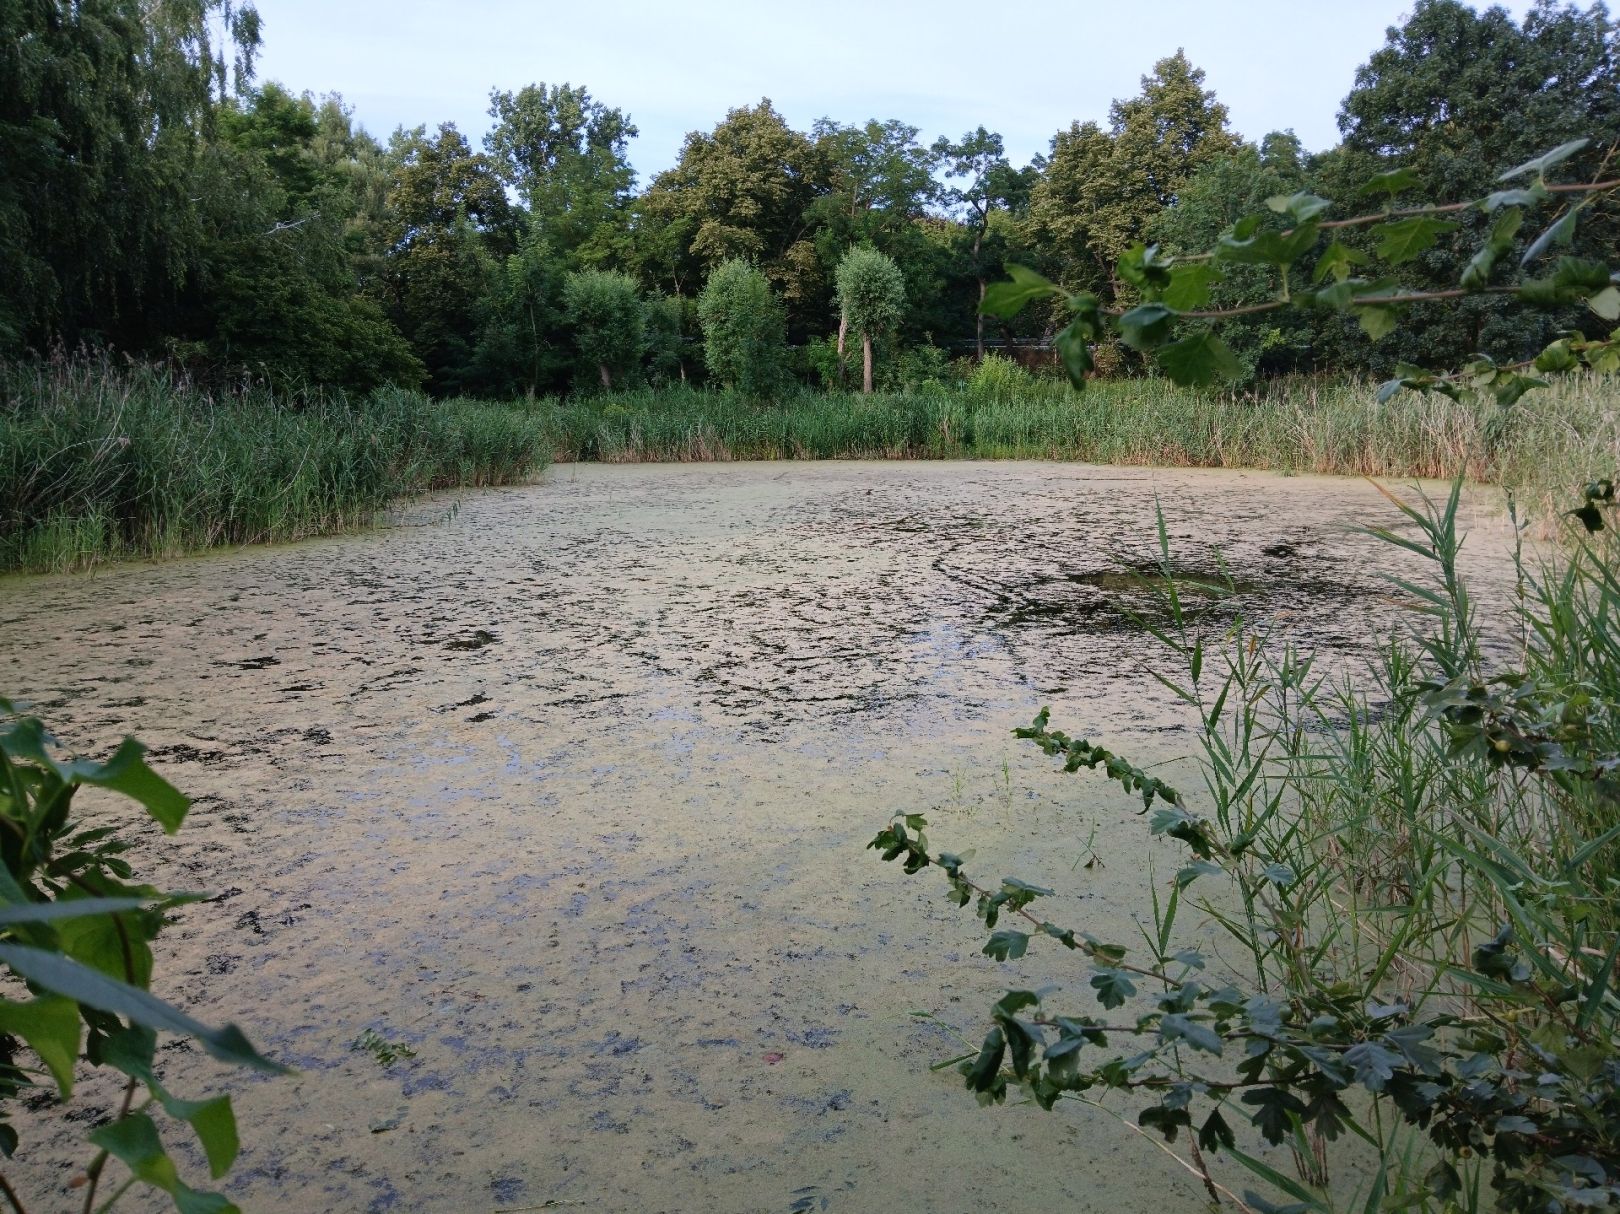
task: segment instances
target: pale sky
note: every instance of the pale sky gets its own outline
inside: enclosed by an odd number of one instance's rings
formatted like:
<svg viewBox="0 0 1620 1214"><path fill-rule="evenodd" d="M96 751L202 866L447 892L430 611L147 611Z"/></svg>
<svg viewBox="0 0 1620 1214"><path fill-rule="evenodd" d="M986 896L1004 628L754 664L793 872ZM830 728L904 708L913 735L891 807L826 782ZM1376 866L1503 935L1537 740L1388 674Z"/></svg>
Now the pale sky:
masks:
<svg viewBox="0 0 1620 1214"><path fill-rule="evenodd" d="M729 109L769 97L791 125L802 130L824 115L842 122L897 118L919 127L925 143L984 125L1003 134L1010 158L1019 165L1048 148L1052 135L1075 119L1104 121L1112 99L1134 95L1155 60L1183 48L1231 113L1232 127L1249 139L1291 126L1312 151L1337 142L1336 112L1359 67L1410 7L1410 0L1002 0L944 0L904 5L878 0L829 0L791 6L730 0L466 1L448 3L372 0L256 0L265 25L259 80L276 80L296 91L341 92L363 126L383 140L396 127L454 121L477 147L487 126L488 92L538 82L586 85L595 99L625 110L641 132L629 149L642 183L674 162L686 131L711 129ZM1504 6L1521 18L1531 0L1506 0Z"/></svg>

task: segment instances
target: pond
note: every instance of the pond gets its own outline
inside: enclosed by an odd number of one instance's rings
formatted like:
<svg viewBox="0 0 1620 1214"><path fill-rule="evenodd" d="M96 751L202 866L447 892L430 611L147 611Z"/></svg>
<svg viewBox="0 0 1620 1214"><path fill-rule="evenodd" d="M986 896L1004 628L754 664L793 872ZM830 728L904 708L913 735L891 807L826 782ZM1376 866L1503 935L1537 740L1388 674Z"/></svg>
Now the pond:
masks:
<svg viewBox="0 0 1620 1214"><path fill-rule="evenodd" d="M1000 991L1055 979L1084 990L1085 967L1054 949L1002 966L979 954L982 932L936 880L907 879L862 848L896 808L928 813L937 845L977 849L974 870L1057 886L1052 919L1130 942L1155 864L1162 880L1178 853L1149 843L1132 801L1097 777L1065 776L1010 732L1049 702L1056 725L1172 771L1191 739L1172 698L1147 672L1160 656L1132 618L1153 609L1156 500L1196 607L1217 621L1240 609L1306 647L1352 665L1373 656L1402 618L1383 575L1422 576L1421 562L1354 530L1399 519L1371 485L1354 480L1022 463L559 465L532 486L414 502L379 532L96 573L0 581L0 685L87 753L134 733L196 805L176 840L142 829L136 870L163 887L207 890L158 941L157 989L209 1022L233 1020L299 1075L271 1081L225 1071L177 1043L160 1054L174 1091L235 1090L245 1149L226 1189L248 1210L486 1210L567 1206L606 1211L1197 1209L1201 1191L1143 1139L1093 1110L978 1109L953 1074L927 1068L961 1050L947 1032L908 1013L928 1010L977 1039ZM85 1159L82 1130L43 1108L22 1119L21 1187L56 1194ZM1503 526L1480 504L1469 566L1488 592L1508 586ZM415 1052L388 1065L354 1044L368 1031ZM106 1114L114 1093L92 1083L74 1105Z"/></svg>

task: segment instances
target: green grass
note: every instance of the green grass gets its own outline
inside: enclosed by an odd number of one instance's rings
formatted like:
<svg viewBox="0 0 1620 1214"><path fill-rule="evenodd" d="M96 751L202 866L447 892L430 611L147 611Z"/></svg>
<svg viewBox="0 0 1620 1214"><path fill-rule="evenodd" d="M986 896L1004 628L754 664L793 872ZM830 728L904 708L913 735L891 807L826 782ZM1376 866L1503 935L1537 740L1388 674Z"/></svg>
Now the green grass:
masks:
<svg viewBox="0 0 1620 1214"><path fill-rule="evenodd" d="M803 391L771 404L756 404L730 394L684 389L633 392L530 406L544 420L556 459L613 462L760 459L1040 458L1127 465L1260 468L1321 474L1447 478L1456 474L1512 488L1533 512L1572 505L1576 488L1588 475L1611 475L1620 462L1620 380L1588 376L1561 379L1504 412L1493 404L1465 404L1405 392L1380 405L1371 384L1311 379L1276 381L1249 396L1204 393L1146 379L1094 383L1082 394L1052 380L995 376L990 385L928 386L906 394L849 395Z"/></svg>
<svg viewBox="0 0 1620 1214"><path fill-rule="evenodd" d="M468 402L435 402L418 394L388 389L360 399L333 393L278 395L259 389L211 394L158 369L80 362L0 366L0 570L61 571L126 557L163 556L220 545L292 540L370 524L379 510L401 495L448 487L499 484L521 479L545 463L548 442L536 417L510 407Z"/></svg>

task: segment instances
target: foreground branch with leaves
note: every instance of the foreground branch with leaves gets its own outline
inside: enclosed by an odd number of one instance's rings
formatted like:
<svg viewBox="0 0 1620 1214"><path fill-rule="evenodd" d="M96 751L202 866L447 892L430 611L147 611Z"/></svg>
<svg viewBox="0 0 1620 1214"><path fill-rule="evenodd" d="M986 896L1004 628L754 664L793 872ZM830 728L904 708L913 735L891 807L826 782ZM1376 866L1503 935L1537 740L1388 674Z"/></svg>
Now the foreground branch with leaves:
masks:
<svg viewBox="0 0 1620 1214"><path fill-rule="evenodd" d="M116 826L87 827L72 814L74 796L84 788L101 789L135 801L168 835L180 828L191 802L146 765L140 744L128 738L105 763L61 756L39 720L15 714L12 705L0 699L0 959L12 987L0 1001L0 1152L10 1159L20 1147L18 1133L3 1119L10 1104L46 1079L63 1102L71 1096L81 1058L125 1077L117 1115L88 1134L93 1156L77 1181L85 1214L111 1209L127 1190L141 1183L169 1194L182 1214L227 1214L236 1208L222 1196L189 1187L165 1148L155 1114L160 1111L197 1138L215 1180L227 1173L239 1149L237 1127L229 1095L189 1101L166 1090L153 1062L159 1032L190 1039L218 1061L276 1075L286 1069L259 1053L235 1024L212 1029L150 993L154 957L150 946L173 908L199 899L196 895L168 894L135 880ZM102 1178L111 1159L123 1164L126 1174L100 1204ZM0 1195L15 1214L26 1211L25 1198L0 1174Z"/></svg>
<svg viewBox="0 0 1620 1214"><path fill-rule="evenodd" d="M1018 877L984 882L928 840L924 815L899 813L870 845L914 875L938 868L958 906L973 904L988 933L983 953L1003 962L1053 940L1080 963L1081 1004L1048 990L1010 989L994 1003L987 1034L950 1062L983 1104L1020 1092L1044 1109L1080 1100L1154 1134L1215 1200L1249 1211L1432 1210L1566 1211L1620 1204L1620 812L1620 585L1605 516L1616 508L1610 480L1587 485L1568 553L1535 569L1519 556L1519 593L1507 616L1483 623L1458 569L1460 479L1444 504L1399 502L1404 524L1371 533L1423 561L1434 578L1395 583L1423 626L1361 676L1331 675L1230 608L1182 594L1161 513L1158 613L1137 623L1162 645L1172 667L1149 667L1194 717L1201 790L1188 794L1098 744L1052 729L1046 710L1018 734L1073 771L1099 769L1140 799L1150 835L1183 851L1168 885L1152 885L1147 947L1134 949L1036 913L1053 891ZM1526 267L1567 238L1577 216L1618 184L1608 180L1569 186L1546 180L1579 141L1502 175L1531 181L1480 200L1325 221L1326 199L1273 199L1275 217L1242 220L1205 259L1172 263L1139 246L1119 261L1144 301L1115 317L1023 270L990 291L990 306L1007 315L1037 298L1060 297L1074 316L1059 345L1072 380L1083 386L1091 343L1108 325L1180 383L1209 382L1228 359L1206 328L1172 341L1174 327L1209 319L1198 309L1223 263L1264 261L1279 270L1279 306L1351 309L1373 333L1398 323L1403 306L1455 294L1405 292L1394 280L1353 277L1365 256L1334 241L1317 258L1310 289L1295 288L1292 267L1336 227L1372 224L1382 260L1394 267L1432 244L1445 215L1469 205L1499 216L1490 242L1466 266L1457 293L1509 289L1528 304L1582 298L1600 318L1620 317L1620 294L1611 268L1563 257L1546 275L1501 289L1490 282L1496 260L1529 209L1568 200L1522 260ZM1506 408L1544 381L1528 375L1620 366L1620 330L1600 341L1569 333L1525 367L1479 361L1455 374L1403 368L1385 389L1483 394ZM1393 200L1410 182L1396 170L1370 185ZM1293 1169L1267 1161L1267 1148L1292 1153ZM1486 659L1516 637L1517 660ZM1224 1160L1235 1164L1262 1192L1234 1181ZM1371 1170L1345 1164L1371 1152Z"/></svg>
<svg viewBox="0 0 1620 1214"><path fill-rule="evenodd" d="M1475 200L1399 208L1394 202L1418 182L1412 170L1396 169L1373 176L1361 194L1384 202L1376 211L1328 220L1334 202L1306 192L1268 199L1269 212L1243 217L1207 252L1179 259L1162 255L1157 247L1138 244L1117 260L1116 274L1141 300L1127 309L1105 310L1094 294L1067 291L1024 266L1008 265L1010 280L989 287L982 308L990 315L1010 320L1032 302L1054 299L1069 318L1054 344L1070 381L1081 388L1094 367L1091 347L1111 331L1125 346L1147 355L1178 385L1205 385L1239 378L1240 362L1207 322L1300 308L1353 314L1374 341L1392 332L1410 305L1450 301L1474 294L1503 294L1542 308L1584 303L1601 323L1620 321L1620 268L1598 260L1565 256L1546 267L1547 256L1571 243L1580 216L1620 189L1620 178L1571 183L1550 181L1547 175L1589 144L1576 139L1499 175L1503 188ZM1385 397L1403 387L1455 396L1468 387L1485 387L1505 406L1545 383L1526 372L1557 373L1583 368L1610 373L1620 370L1620 329L1599 340L1570 332L1532 359L1507 365L1480 354L1465 368L1445 375L1402 364L1384 388ZM1493 218L1487 236L1460 271L1455 289L1423 290L1402 285L1399 268L1418 259L1458 225L1447 215L1474 210ZM1209 310L1212 287L1234 266L1260 266L1276 273L1274 298L1242 307ZM1554 215L1518 260L1516 281L1497 281L1528 215L1550 208ZM1374 252L1340 240L1337 231L1370 226Z"/></svg>

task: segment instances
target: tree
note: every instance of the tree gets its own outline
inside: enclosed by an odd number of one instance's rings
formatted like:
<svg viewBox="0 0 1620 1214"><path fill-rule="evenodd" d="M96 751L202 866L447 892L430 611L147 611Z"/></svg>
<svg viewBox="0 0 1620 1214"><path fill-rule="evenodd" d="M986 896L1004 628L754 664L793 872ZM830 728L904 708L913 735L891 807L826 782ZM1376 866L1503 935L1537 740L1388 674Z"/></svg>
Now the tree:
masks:
<svg viewBox="0 0 1620 1214"><path fill-rule="evenodd" d="M1266 136L1259 147L1248 144L1206 163L1182 187L1174 204L1158 214L1148 225L1143 237L1171 256L1196 255L1208 250L1244 216L1264 212L1269 198L1292 195L1306 186L1306 170L1293 132L1275 132ZM1244 365L1246 379L1260 371L1293 370L1309 356L1318 325L1315 317L1287 312L1268 325L1249 324L1236 320L1219 324L1216 329ZM1210 287L1209 307L1225 309L1260 303L1272 297L1278 284L1276 267L1263 265L1230 265Z"/></svg>
<svg viewBox="0 0 1620 1214"><path fill-rule="evenodd" d="M220 0L154 5L135 0L85 0L71 4L11 2L0 7L0 350L100 337L140 345L163 334L171 304L194 264L200 230L191 174L221 96L248 83L259 41L259 16L251 4Z"/></svg>
<svg viewBox="0 0 1620 1214"><path fill-rule="evenodd" d="M1226 129L1227 111L1203 85L1205 77L1181 52L1156 63L1151 74L1142 78L1141 95L1113 103L1108 131L1093 123L1076 123L1054 138L1052 154L1031 193L1027 227L1030 243L1048 250L1060 273L1076 284L1113 298L1123 285L1113 276L1118 257L1140 239L1154 216L1174 202L1181 188L1205 163L1235 150L1239 141Z"/></svg>
<svg viewBox="0 0 1620 1214"><path fill-rule="evenodd" d="M585 87L549 86L542 83L515 92L492 92L489 113L496 121L484 143L504 182L516 189L529 213L530 222L542 231L551 247L581 264L599 264L624 257L630 196L636 176L626 157L627 143L638 131L623 112L592 100Z"/></svg>
<svg viewBox="0 0 1620 1214"><path fill-rule="evenodd" d="M328 169L314 153L313 144L318 131L315 102L307 95L297 97L275 82L269 82L242 99L227 99L218 112L217 138L262 160L284 193L283 208L292 215L310 210L323 186L332 184Z"/></svg>
<svg viewBox="0 0 1620 1214"><path fill-rule="evenodd" d="M642 304L636 282L624 273L615 271L585 270L570 274L564 286L564 307L581 359L595 370L602 388L609 391L613 386L615 373L621 376L637 364L645 348L645 323Z"/></svg>
<svg viewBox="0 0 1620 1214"><path fill-rule="evenodd" d="M193 172L194 200L201 223L196 262L169 330L177 352L187 344L201 346L195 357L226 368L247 367L273 381L326 384L364 390L389 382L417 385L425 370L375 301L360 295L346 241L348 224L358 205L352 192L357 180L335 159L316 152L320 112L310 96L295 96L273 83L222 106L215 141L204 149Z"/></svg>
<svg viewBox="0 0 1620 1214"><path fill-rule="evenodd" d="M822 211L841 215L852 228L860 224L862 217L873 217L890 224L903 223L920 216L939 193L932 174L938 159L934 152L917 144L918 128L894 119L883 122L873 119L861 125L842 125L825 118L816 123L812 132L816 151L823 159L827 190L817 202ZM860 234L871 237L871 230Z"/></svg>
<svg viewBox="0 0 1620 1214"><path fill-rule="evenodd" d="M1031 171L1015 171L1005 157L1002 137L981 126L954 142L942 137L933 146L933 153L944 167L947 178L962 178L963 184L946 189L943 197L958 210L971 235L970 266L977 285L977 305L975 309L975 357L984 358L984 318L981 310L987 284L988 263L984 245L997 209L1012 209L1027 201L1032 179Z"/></svg>
<svg viewBox="0 0 1620 1214"><path fill-rule="evenodd" d="M646 371L649 382L656 388L686 382L686 350L691 302L672 295L664 295L648 299L644 308L646 343Z"/></svg>
<svg viewBox="0 0 1620 1214"><path fill-rule="evenodd" d="M861 334L863 346L863 393L870 394L873 390L873 342L875 337L889 331L901 320L906 299L904 281L901 271L890 258L868 247L861 246L850 250L839 263L836 275L837 294L841 316L851 328Z"/></svg>
<svg viewBox="0 0 1620 1214"><path fill-rule="evenodd" d="M780 380L786 355L783 313L764 274L745 260L735 259L723 263L712 272L697 303L698 315L704 337L705 360L711 379L753 397L767 396Z"/></svg>
<svg viewBox="0 0 1620 1214"><path fill-rule="evenodd" d="M663 252L664 273L678 284L696 283L723 261L738 257L752 261L773 281L791 309L810 294L807 282L817 263L805 213L821 189L818 159L807 136L791 129L765 98L756 106L733 109L711 133L688 133L676 166L656 176L642 199L641 230L656 243L659 229L673 229L684 235L685 249Z"/></svg>
<svg viewBox="0 0 1620 1214"><path fill-rule="evenodd" d="M1591 178L1620 138L1620 33L1602 4L1583 10L1551 0L1538 0L1519 25L1500 6L1478 10L1457 0L1418 0L1404 24L1388 29L1385 43L1361 68L1338 116L1343 148L1325 164L1315 189L1335 197L1379 172L1399 167L1410 170L1408 189L1425 197L1462 197L1487 193L1497 171L1570 139L1585 137L1593 142L1572 161L1572 171ZM1339 359L1352 363L1412 361L1453 362L1482 349L1510 357L1538 348L1560 330L1581 325L1578 312L1551 311L1529 318L1502 300L1476 295L1418 325L1402 326L1384 352L1374 350L1351 328L1341 331ZM1494 218L1478 211L1449 217L1458 226L1438 236L1414 263L1415 281L1428 288L1455 285L1457 252L1477 246ZM1603 207L1579 226L1568 253L1596 258L1620 244L1620 215ZM1514 243L1519 256L1538 233L1527 228Z"/></svg>
<svg viewBox="0 0 1620 1214"><path fill-rule="evenodd" d="M496 395L533 396L565 385L576 359L564 322L562 295L566 272L564 259L557 255L543 233L531 228L520 241L517 250L501 260L477 306L480 317L478 342L473 355L473 376L480 390Z"/></svg>
<svg viewBox="0 0 1620 1214"><path fill-rule="evenodd" d="M812 202L806 216L816 254L813 272L800 275L796 299L802 313L821 318L833 303L833 279L838 262L849 248L865 244L891 257L902 271L913 315L930 307L943 294L945 257L924 226L941 193L933 175L938 159L932 150L917 143L918 128L896 120L844 126L823 118L813 129L825 190ZM841 316L838 350L842 362L846 336Z"/></svg>
<svg viewBox="0 0 1620 1214"><path fill-rule="evenodd" d="M386 220L382 232L387 256L371 287L428 370L430 387L441 393L463 389L474 374L474 354L479 338L479 308L501 263L516 248L515 219L493 164L486 155L475 153L455 125L446 123L431 137L424 128L395 132L388 153L394 169Z"/></svg>

